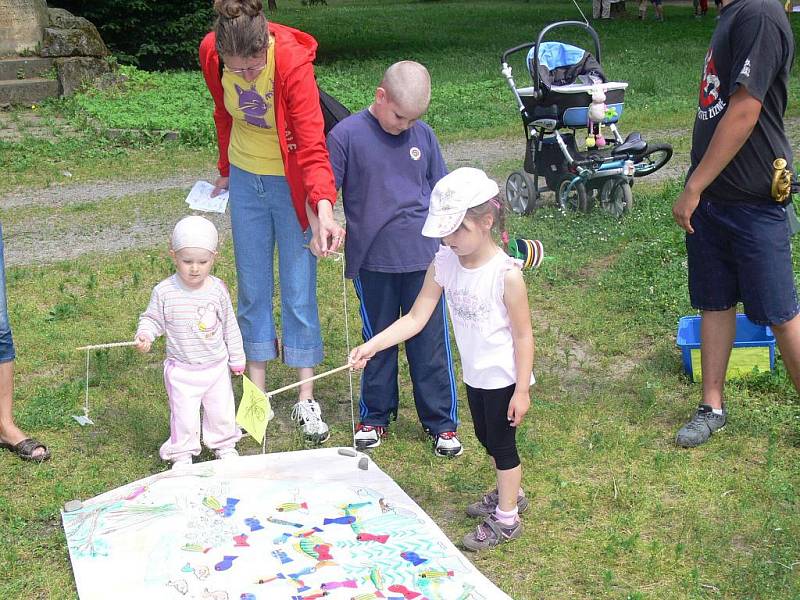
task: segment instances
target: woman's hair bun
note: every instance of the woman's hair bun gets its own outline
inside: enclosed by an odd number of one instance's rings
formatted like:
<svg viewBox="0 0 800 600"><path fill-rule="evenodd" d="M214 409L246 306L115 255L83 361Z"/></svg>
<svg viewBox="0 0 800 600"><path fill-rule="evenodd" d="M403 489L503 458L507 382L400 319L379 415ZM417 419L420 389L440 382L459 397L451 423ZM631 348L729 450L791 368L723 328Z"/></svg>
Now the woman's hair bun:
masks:
<svg viewBox="0 0 800 600"><path fill-rule="evenodd" d="M233 19L242 16L254 17L263 12L263 4L261 0L214 0L214 10L222 17Z"/></svg>

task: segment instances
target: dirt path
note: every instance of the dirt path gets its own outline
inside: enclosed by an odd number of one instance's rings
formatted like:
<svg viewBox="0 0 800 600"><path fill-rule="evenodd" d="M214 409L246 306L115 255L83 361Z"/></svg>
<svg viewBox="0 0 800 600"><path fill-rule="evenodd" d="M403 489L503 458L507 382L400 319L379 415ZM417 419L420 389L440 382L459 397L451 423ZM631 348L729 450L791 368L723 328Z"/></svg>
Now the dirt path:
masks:
<svg viewBox="0 0 800 600"><path fill-rule="evenodd" d="M112 226L92 227L90 211L54 211L52 219L58 223L58 235L54 236L48 219L43 220L39 217L17 219L4 228L6 260L9 265L38 264L73 258L92 252L112 253L136 247L153 247L164 243L165 231L181 209L178 205L171 211L166 211L156 217L139 217L128 220L122 219ZM0 197L0 206L4 209L23 209L27 207L51 207L55 209L70 205L143 196L142 203L150 201L146 196L154 193L187 191L197 179L208 179L214 174L210 165L209 170L202 172L181 172L170 177L154 180L120 180L96 182L73 185L58 185L40 189L18 190ZM512 161L521 165L524 145L521 136L483 140L466 140L443 145L443 154L450 169L468 165L482 168L495 174L502 189L509 169L498 165ZM676 154L668 165L646 180L652 182L681 177L687 168L689 157L685 154ZM800 143L800 117L787 121L787 131L794 145ZM666 141L686 135L683 131L648 132L647 138ZM223 232L230 228L227 216L213 216L216 223Z"/></svg>

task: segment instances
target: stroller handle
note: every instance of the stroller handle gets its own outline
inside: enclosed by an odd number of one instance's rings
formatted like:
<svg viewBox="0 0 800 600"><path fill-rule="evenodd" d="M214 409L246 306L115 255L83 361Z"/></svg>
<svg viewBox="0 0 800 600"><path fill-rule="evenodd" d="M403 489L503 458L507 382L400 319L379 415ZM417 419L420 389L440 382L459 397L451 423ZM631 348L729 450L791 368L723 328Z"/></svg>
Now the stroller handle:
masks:
<svg viewBox="0 0 800 600"><path fill-rule="evenodd" d="M538 92L540 83L539 64L539 48L544 39L547 34L556 29L570 27L576 27L584 30L589 33L593 40L595 51L594 55L598 62L601 62L601 53L599 37L596 31L589 24L579 21L559 21L551 24L542 29L539 34L535 43L527 43L509 49L504 52L501 58L501 66L505 66L507 63L508 56L519 51L534 48L534 62L532 75L534 79L534 93Z"/></svg>

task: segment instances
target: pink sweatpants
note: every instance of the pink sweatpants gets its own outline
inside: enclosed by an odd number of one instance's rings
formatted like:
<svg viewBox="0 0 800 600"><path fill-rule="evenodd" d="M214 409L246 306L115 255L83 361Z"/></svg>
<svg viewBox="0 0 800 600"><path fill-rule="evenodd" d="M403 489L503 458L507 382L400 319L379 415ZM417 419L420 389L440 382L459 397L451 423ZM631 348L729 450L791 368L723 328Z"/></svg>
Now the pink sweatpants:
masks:
<svg viewBox="0 0 800 600"><path fill-rule="evenodd" d="M211 450L222 450L235 447L242 434L235 421L235 405L230 375L226 359L215 364L191 365L179 362L173 359L167 359L164 364L164 379L170 406L170 438L161 445L160 455L163 460L172 461L198 455L201 451L200 440L200 407L203 406L202 435L204 444Z"/></svg>

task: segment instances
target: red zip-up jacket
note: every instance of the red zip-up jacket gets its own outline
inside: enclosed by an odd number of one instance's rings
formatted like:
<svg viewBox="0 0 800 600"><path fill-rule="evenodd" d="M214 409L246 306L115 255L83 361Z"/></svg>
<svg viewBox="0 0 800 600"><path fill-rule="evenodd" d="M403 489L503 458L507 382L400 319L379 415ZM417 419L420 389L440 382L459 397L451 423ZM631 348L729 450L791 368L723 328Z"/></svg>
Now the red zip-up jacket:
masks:
<svg viewBox="0 0 800 600"><path fill-rule="evenodd" d="M309 225L305 208L306 199L316 213L318 200L327 199L333 204L336 199L336 189L324 135L324 123L319 102L319 94L312 65L318 44L310 34L270 21L268 27L275 40L274 102L277 133L287 181L298 220L304 231ZM215 32L209 32L199 46L200 65L207 85L215 104L214 115L219 151L218 168L221 176L229 176L228 150L233 119L224 106L224 93L220 76L220 59L216 49Z"/></svg>

